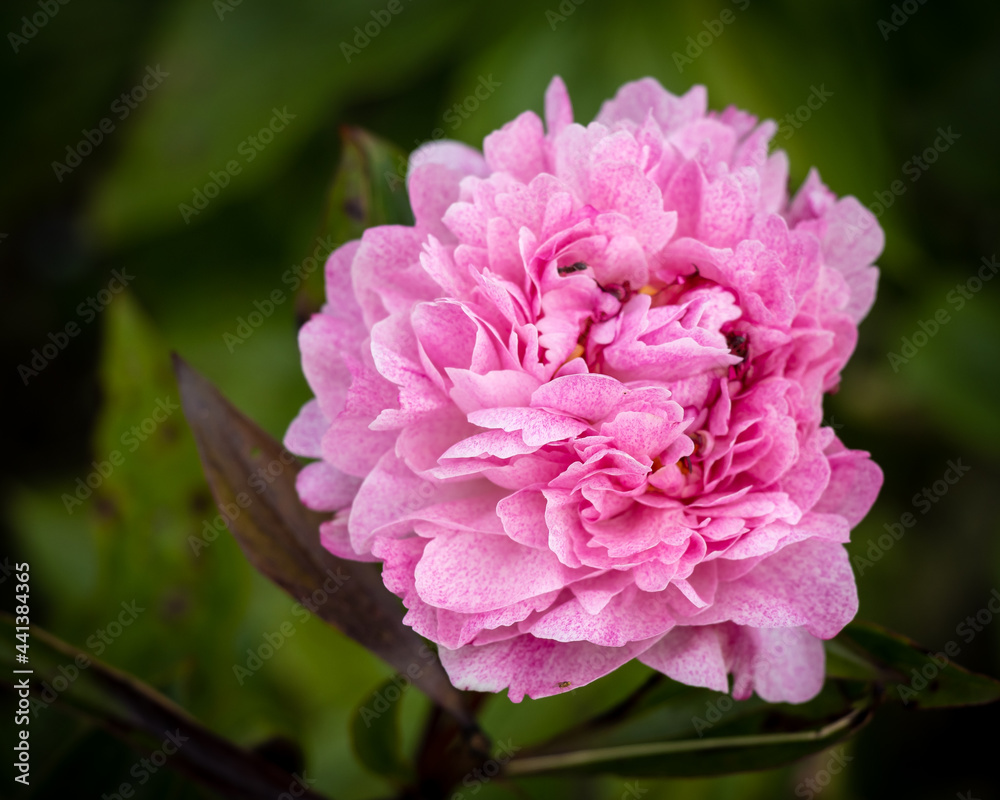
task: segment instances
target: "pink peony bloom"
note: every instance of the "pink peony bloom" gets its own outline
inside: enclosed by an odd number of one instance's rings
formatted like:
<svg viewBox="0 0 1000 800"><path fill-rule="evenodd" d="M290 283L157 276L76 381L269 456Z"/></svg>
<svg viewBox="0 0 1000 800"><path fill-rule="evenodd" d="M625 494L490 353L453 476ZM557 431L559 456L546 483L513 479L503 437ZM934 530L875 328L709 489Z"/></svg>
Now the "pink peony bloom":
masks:
<svg viewBox="0 0 1000 800"><path fill-rule="evenodd" d="M326 267L328 304L300 332L303 368L316 397L303 408L284 439L289 450L317 460L302 471L297 489L307 507L338 513L320 528L324 546L342 558L383 562L384 582L409 608L404 622L438 645L441 659L456 687L495 692L507 688L511 700L552 695L589 683L634 658L683 683L774 701L802 702L817 694L825 677L823 640L835 636L857 611L856 587L844 543L875 500L883 475L866 453L846 449L822 419L822 395L835 389L874 297L883 233L855 198L836 199L813 170L793 200L787 197L788 157L767 147L776 127L734 108L708 113L704 86L677 98L649 78L624 86L588 127L575 123L564 83L556 77L545 95L545 123L528 111L485 139L482 153L455 141L427 144L411 156L408 188L416 225L376 227L332 253Z"/></svg>

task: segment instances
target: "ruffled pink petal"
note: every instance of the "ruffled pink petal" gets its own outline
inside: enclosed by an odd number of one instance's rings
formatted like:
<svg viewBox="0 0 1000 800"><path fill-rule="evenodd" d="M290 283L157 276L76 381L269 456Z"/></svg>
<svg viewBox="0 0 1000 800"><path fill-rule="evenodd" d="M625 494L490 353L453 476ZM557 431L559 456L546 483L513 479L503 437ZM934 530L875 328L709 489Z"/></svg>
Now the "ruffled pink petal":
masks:
<svg viewBox="0 0 1000 800"><path fill-rule="evenodd" d="M694 86L685 95L678 97L667 91L654 78L644 78L620 87L614 99L605 102L597 116L596 121L609 126L615 122L627 120L641 125L649 114L655 119L667 135L704 116L707 106L707 92L704 86Z"/></svg>
<svg viewBox="0 0 1000 800"><path fill-rule="evenodd" d="M365 323L369 326L391 314L409 310L416 302L433 299L437 296L438 286L427 274L420 263L422 241L417 229L400 226L380 226L366 229L352 264L353 290L363 312ZM329 296L328 301L334 305L338 299Z"/></svg>
<svg viewBox="0 0 1000 800"><path fill-rule="evenodd" d="M349 524L352 547L359 553L369 553L377 534L396 537L413 530L413 516L428 507L474 494L480 487L473 485L441 485L419 478L393 452L384 453L376 465L363 481L351 509Z"/></svg>
<svg viewBox="0 0 1000 800"><path fill-rule="evenodd" d="M580 572L564 567L550 552L523 546L503 536L462 534L436 536L428 545L415 573L417 590L424 602L446 609L468 613L489 611L559 589L579 576ZM478 553L474 562L468 558L468 552Z"/></svg>
<svg viewBox="0 0 1000 800"><path fill-rule="evenodd" d="M367 475L385 452L392 447L395 437L392 432L371 429L373 422L387 408L396 407L397 388L376 372L370 355L364 354L361 360L350 360L349 364L352 380L341 411L332 420L321 441L323 458L346 473L360 477Z"/></svg>
<svg viewBox="0 0 1000 800"><path fill-rule="evenodd" d="M489 170L484 158L478 151L462 143L447 141L427 142L410 156L407 177L407 192L417 225L443 241L452 241L451 233L442 222L444 214L450 205L459 199L461 181L469 175L485 177Z"/></svg>
<svg viewBox="0 0 1000 800"><path fill-rule="evenodd" d="M572 597L548 610L546 614L521 624L518 629L537 637L565 642L585 641L608 647L623 647L636 640L642 640L661 635L672 628L675 623L666 597L659 594L640 591L634 585L617 594L597 613L590 613L579 599Z"/></svg>
<svg viewBox="0 0 1000 800"><path fill-rule="evenodd" d="M826 639L832 638L855 616L858 606L857 593L847 552L841 544L815 539L809 539L784 548L761 561L745 577L720 585L713 605L692 619L692 623L703 624L727 621L756 628L803 627L815 636Z"/></svg>
<svg viewBox="0 0 1000 800"><path fill-rule="evenodd" d="M439 649L439 656L453 684L463 690L499 692L508 687L508 698L513 702L520 702L526 695L534 699L560 694L585 685L611 672L640 654L650 646L650 641L632 642L622 647L603 647L586 642L565 643L522 635L490 644L467 646L455 650Z"/></svg>
<svg viewBox="0 0 1000 800"><path fill-rule="evenodd" d="M538 446L552 442L573 437L585 431L589 426L581 421L535 408L488 408L469 413L468 418L473 424L486 428L499 428L509 432L520 431L525 444Z"/></svg>
<svg viewBox="0 0 1000 800"><path fill-rule="evenodd" d="M842 515L852 527L858 524L870 510L882 486L883 474L878 465L871 461L867 453L847 450L838 441L828 449L829 456L830 480L823 494L813 507L817 511Z"/></svg>
<svg viewBox="0 0 1000 800"><path fill-rule="evenodd" d="M800 703L810 700L820 692L824 681L825 655L822 641L800 627L782 628L741 628L730 630L731 669L734 675L733 696L737 699L746 699L754 691L767 702L781 702Z"/></svg>
<svg viewBox="0 0 1000 800"><path fill-rule="evenodd" d="M320 461L309 464L301 470L296 479L296 488L304 505L316 511L334 511L343 509L351 504L362 481L356 477L345 474L328 463Z"/></svg>
<svg viewBox="0 0 1000 800"><path fill-rule="evenodd" d="M506 172L524 183L528 183L533 177L546 170L547 164L546 151L542 121L532 112L524 112L513 121L484 139L483 148L486 161L493 170Z"/></svg>
<svg viewBox="0 0 1000 800"><path fill-rule="evenodd" d="M320 524L320 540L323 547L335 556L344 559L365 562L374 562L380 560L371 554L358 554L351 545L346 516L338 515L335 519Z"/></svg>
<svg viewBox="0 0 1000 800"><path fill-rule="evenodd" d="M724 647L725 635L720 638L719 626L707 625L703 626L683 626L675 627L639 657L643 663L677 681L693 686L703 687L719 691L728 691L727 666Z"/></svg>
<svg viewBox="0 0 1000 800"><path fill-rule="evenodd" d="M596 374L582 374L558 377L541 386L532 394L531 403L534 407L547 409L576 417L583 420L598 420L604 418L627 393L626 387L613 377Z"/></svg>
<svg viewBox="0 0 1000 800"><path fill-rule="evenodd" d="M298 455L310 458L318 458L322 456L321 440L329 426L329 422L323 414L317 401L311 399L303 406L298 415L293 421L285 435L283 443L288 450Z"/></svg>
<svg viewBox="0 0 1000 800"><path fill-rule="evenodd" d="M326 419L333 420L343 408L352 376L341 355L351 352L357 340L354 330L346 328L341 322L323 314L315 314L299 331L299 346L302 353L303 371L309 384L317 399L321 412Z"/></svg>
<svg viewBox="0 0 1000 800"><path fill-rule="evenodd" d="M573 111L567 89L561 77L554 76L545 93L545 116L547 132L551 138L573 122Z"/></svg>

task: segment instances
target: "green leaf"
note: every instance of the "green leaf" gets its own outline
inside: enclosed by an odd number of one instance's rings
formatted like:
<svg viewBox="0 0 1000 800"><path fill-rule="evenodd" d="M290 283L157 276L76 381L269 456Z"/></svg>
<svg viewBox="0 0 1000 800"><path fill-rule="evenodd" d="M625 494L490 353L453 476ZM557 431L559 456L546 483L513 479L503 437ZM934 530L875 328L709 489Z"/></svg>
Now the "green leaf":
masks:
<svg viewBox="0 0 1000 800"><path fill-rule="evenodd" d="M880 679L880 671L870 660L853 648L845 644L840 638L825 641L826 659L826 679L839 678L868 681L875 681Z"/></svg>
<svg viewBox="0 0 1000 800"><path fill-rule="evenodd" d="M374 773L401 783L408 781L413 777L413 769L402 754L401 745L399 711L401 705L400 688L394 680L388 680L381 684L376 691L354 710L351 721L352 742L355 753L362 764ZM390 700L390 695L396 699Z"/></svg>
<svg viewBox="0 0 1000 800"><path fill-rule="evenodd" d="M294 485L300 466L296 458L257 425L233 408L207 380L175 355L174 362L185 414L195 436L205 473L219 509L228 509L229 527L250 563L300 603L400 671L413 677L413 683L454 716L470 736L478 731L463 694L453 687L436 656L413 630L402 624L401 603L383 586L380 565L338 559L320 545L319 526L328 518L302 506Z"/></svg>
<svg viewBox="0 0 1000 800"><path fill-rule="evenodd" d="M658 777L706 776L772 768L822 750L854 734L865 723L886 695L915 709L989 703L1000 699L1000 682L970 672L950 662L944 654L932 654L903 637L867 623L851 623L835 641L827 643L829 677L819 696L804 704L769 704L757 697L735 702L730 696L656 677L619 707L513 759L505 773L510 777L557 772L610 772L622 775Z"/></svg>
<svg viewBox="0 0 1000 800"><path fill-rule="evenodd" d="M99 373L102 404L92 438L90 458L74 480L62 479L53 500L22 494L17 522L18 535L42 592L59 599L47 624L59 635L86 643L90 651L156 684L199 714L220 722L234 707L233 696L240 690L223 670L193 679L193 652L201 663L231 663L233 644L218 631L237 629L245 619L252 573L240 559L233 542L224 536L210 544L205 535L219 536L210 523L218 513L201 476L195 442L184 425L168 350L155 327L127 290L116 296L102 316L103 333ZM109 641L98 636L122 611L123 603L143 610L120 636Z"/></svg>
<svg viewBox="0 0 1000 800"><path fill-rule="evenodd" d="M382 225L412 225L414 221L405 185L408 163L407 156L402 149L360 128L344 125L341 129L341 152L340 161L329 188L319 236L332 248L359 238L368 227ZM299 308L309 312L318 311L325 299L324 270L317 270L306 279L301 290Z"/></svg>
<svg viewBox="0 0 1000 800"><path fill-rule="evenodd" d="M507 766L506 775L510 777L557 772L613 773L625 776L669 777L698 777L766 769L786 764L827 748L852 735L867 722L876 703L876 693L860 682L828 682L819 696L806 704L768 704L758 698L735 702L727 695L665 681L663 685L622 716L613 714L580 726L576 731L519 755Z"/></svg>
<svg viewBox="0 0 1000 800"><path fill-rule="evenodd" d="M341 160L331 185L324 217L325 223L324 233L340 243L357 238L369 227L390 224L412 225L414 220L406 191L407 156L403 150L363 129L346 125L341 128Z"/></svg>
<svg viewBox="0 0 1000 800"><path fill-rule="evenodd" d="M935 653L924 648L903 636L871 623L851 623L837 639L856 654L867 660L886 684L886 695L910 708L941 708L992 703L1000 699L1000 682L990 677L971 672L955 664L944 651ZM946 647L957 653L957 642L950 642Z"/></svg>
<svg viewBox="0 0 1000 800"><path fill-rule="evenodd" d="M0 664L3 668L3 683L11 687L24 676L30 681L29 713L34 720L52 704L101 726L144 755L159 749L168 754L165 765L186 775L223 796L243 800L270 800L294 786L298 796L312 800L324 800L322 796L301 785L300 781L275 765L211 732L181 708L146 684L63 642L37 626L31 626L28 665L15 663L15 621L9 614L0 613ZM29 677L11 671L31 669Z"/></svg>

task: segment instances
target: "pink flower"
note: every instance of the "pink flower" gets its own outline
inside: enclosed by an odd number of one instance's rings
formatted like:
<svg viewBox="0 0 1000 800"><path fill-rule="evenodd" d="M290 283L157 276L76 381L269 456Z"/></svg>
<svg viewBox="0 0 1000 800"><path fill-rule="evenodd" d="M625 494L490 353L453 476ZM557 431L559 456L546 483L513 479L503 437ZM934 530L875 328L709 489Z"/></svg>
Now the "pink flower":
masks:
<svg viewBox="0 0 1000 800"><path fill-rule="evenodd" d="M338 513L320 528L323 544L341 558L383 562L383 581L409 608L404 622L438 645L441 661L459 688L543 697L587 684L634 658L684 683L726 691L773 701L805 702L823 685L824 640L837 634L857 611L856 587L844 544L877 495L883 475L866 453L848 450L822 421L822 394L835 389L875 293L883 231L855 198L837 199L813 172L789 202L787 155L767 148L776 126L733 108L708 113L704 86L676 98L649 77L623 87L588 127L574 123L565 84L555 77L545 95L545 123L528 111L484 139L483 154L455 141L430 143L413 154L407 183L416 226L377 226L333 253L326 266L328 304L300 332L303 368L316 397L303 408L284 439L289 450L318 460L302 471L297 489L307 507Z"/></svg>

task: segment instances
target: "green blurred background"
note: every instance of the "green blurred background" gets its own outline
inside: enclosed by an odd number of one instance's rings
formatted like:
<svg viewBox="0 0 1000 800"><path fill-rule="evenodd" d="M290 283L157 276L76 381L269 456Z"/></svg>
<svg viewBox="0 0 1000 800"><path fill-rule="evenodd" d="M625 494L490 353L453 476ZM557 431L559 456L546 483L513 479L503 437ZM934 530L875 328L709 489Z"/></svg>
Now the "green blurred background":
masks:
<svg viewBox="0 0 1000 800"><path fill-rule="evenodd" d="M964 666L1000 677L1000 618L966 642L955 629L999 588L1000 362L996 354L1000 280L984 283L960 311L947 297L997 251L1000 70L1000 6L983 2L867 3L851 0L657 3L650 0L476 3L457 0L403 0L384 28L386 2L184 0L136 3L74 0L50 16L37 1L9 0L1 13L4 112L0 192L3 339L8 455L1 463L3 556L31 563L33 622L161 689L215 730L249 747L283 736L300 742L317 789L341 798L386 795L391 786L357 766L348 741L348 715L390 674L388 668L316 619L300 624L288 598L252 572L227 533L203 547L192 544L215 514L182 413L174 412L140 443L127 436L162 402L178 402L167 353L176 349L252 417L279 437L309 393L298 366L296 304L288 298L241 344L225 337L276 289L291 297L285 275L315 251L344 123L364 127L409 151L439 129L471 145L528 107L540 112L545 85L558 72L569 87L578 121L588 121L621 83L651 74L675 93L704 82L713 109L731 104L780 121L807 102L814 86L833 94L803 122L783 128L775 143L790 154L793 191L814 164L833 191L872 203L898 180L904 190L879 218L886 232L879 297L826 417L849 447L868 449L887 474L882 495L849 547L858 556L907 511L918 522L876 562L857 570L863 619L878 621L937 650L958 639ZM995 763L1000 713L994 708L915 714L888 708L845 750L854 760L821 791L824 798L1000 796ZM114 739L49 709L36 725L34 797L100 797L125 781L136 756ZM645 668L635 666L564 697L514 706L501 696L488 704L483 721L493 736L522 746L573 723L645 677ZM640 782L651 798L801 798L829 755L782 770L714 780ZM572 784L548 779L482 787L479 797L630 797L623 779ZM296 633L240 685L233 669L288 619ZM943 307L950 318L907 363L892 365L887 357ZM116 449L124 459L93 495L67 509L64 498ZM136 791L143 798L208 796L163 770ZM234 159L242 168L197 215L179 209ZM914 505L914 494L942 479L951 458L971 469L934 504ZM18 370L72 321L81 329L35 376ZM132 600L144 611L99 653L99 635ZM128 277L129 287L98 314L85 307L90 296L100 308L114 269ZM959 136L923 170L910 160L932 147L941 127ZM405 737L412 743L426 703L413 692L405 701ZM78 161L68 152L107 118L100 142ZM294 116L273 136L250 142L278 109ZM483 79L494 86L485 100L464 104ZM378 33L354 53L356 31L367 24ZM13 580L0 582L3 609L13 606ZM22 16L46 21L30 37Z"/></svg>

